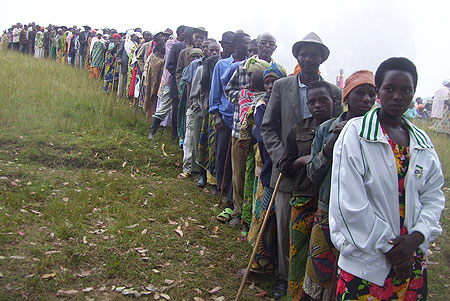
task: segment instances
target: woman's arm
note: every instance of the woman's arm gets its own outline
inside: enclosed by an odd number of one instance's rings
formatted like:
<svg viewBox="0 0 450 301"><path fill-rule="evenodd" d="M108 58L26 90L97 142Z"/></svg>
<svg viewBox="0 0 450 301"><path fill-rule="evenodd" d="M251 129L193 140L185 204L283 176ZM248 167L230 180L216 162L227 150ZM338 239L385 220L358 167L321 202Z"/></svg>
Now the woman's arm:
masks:
<svg viewBox="0 0 450 301"><path fill-rule="evenodd" d="M445 196L442 190L444 183L444 179L440 161L434 149L431 151L432 161L432 165L426 176L425 183L422 190L419 193L419 201L421 206L418 218L412 228L407 230L411 233L415 231L420 232L424 237L424 241L434 241L442 232L442 228L439 222L441 214L445 207Z"/></svg>

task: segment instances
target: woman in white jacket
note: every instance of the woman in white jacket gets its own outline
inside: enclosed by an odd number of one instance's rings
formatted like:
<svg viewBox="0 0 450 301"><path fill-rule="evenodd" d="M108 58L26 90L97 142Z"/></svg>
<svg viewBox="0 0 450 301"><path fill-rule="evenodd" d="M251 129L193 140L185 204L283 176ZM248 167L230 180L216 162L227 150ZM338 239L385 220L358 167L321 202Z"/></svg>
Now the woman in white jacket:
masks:
<svg viewBox="0 0 450 301"><path fill-rule="evenodd" d="M329 212L331 239L341 254L338 263L340 270L336 293L338 300L426 300L426 258L429 242L437 238L442 230L439 224L440 215L445 206L445 198L441 188L444 182L440 161L428 136L402 116L413 98L417 83L417 71L413 63L405 58L390 58L380 65L375 76L375 82L382 107L370 111L363 117L353 119L347 123L336 142L333 153L332 180Z"/></svg>

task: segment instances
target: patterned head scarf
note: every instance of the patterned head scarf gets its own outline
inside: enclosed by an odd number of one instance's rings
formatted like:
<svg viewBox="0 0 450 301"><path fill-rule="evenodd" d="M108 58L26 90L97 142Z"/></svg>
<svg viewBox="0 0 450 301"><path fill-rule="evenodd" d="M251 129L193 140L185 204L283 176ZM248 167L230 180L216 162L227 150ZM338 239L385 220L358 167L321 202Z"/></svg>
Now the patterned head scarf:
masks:
<svg viewBox="0 0 450 301"><path fill-rule="evenodd" d="M245 61L244 69L246 69L248 73L251 73L257 70L263 70L267 69L270 65L270 64L263 60L259 59L255 56L248 58L246 62Z"/></svg>
<svg viewBox="0 0 450 301"><path fill-rule="evenodd" d="M275 63L270 66L264 71L264 79L265 79L270 76L272 76L278 79L283 78L287 76L287 73L283 66L282 66L279 64Z"/></svg>

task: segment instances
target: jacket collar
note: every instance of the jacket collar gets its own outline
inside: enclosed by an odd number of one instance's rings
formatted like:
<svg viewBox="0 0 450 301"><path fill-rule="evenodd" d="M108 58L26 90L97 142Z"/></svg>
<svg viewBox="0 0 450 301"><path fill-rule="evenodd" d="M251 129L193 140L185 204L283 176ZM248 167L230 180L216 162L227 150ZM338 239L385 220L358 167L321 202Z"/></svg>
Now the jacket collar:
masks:
<svg viewBox="0 0 450 301"><path fill-rule="evenodd" d="M378 113L380 110L380 108L375 108L364 115L361 128L360 137L369 141L387 142L385 137L384 137L378 117ZM423 130L419 129L404 116L403 115L402 120L408 129L410 134L411 141L414 148L429 149L434 148L430 140Z"/></svg>
<svg viewBox="0 0 450 301"><path fill-rule="evenodd" d="M329 130L327 131L331 133L340 122L344 121L345 117L347 113L348 112L345 112L341 113L338 117L334 119L330 126Z"/></svg>

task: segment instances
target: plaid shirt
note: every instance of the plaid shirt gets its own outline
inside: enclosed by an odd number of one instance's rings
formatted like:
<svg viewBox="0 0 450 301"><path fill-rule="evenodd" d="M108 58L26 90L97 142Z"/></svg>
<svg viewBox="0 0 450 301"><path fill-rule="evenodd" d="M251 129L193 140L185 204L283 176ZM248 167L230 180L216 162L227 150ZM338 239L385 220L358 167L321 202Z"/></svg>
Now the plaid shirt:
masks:
<svg viewBox="0 0 450 301"><path fill-rule="evenodd" d="M239 96L242 89L247 85L248 81L248 76L247 71L244 67L246 60L241 62L228 83L225 90L225 93L230 101L235 105L235 111L233 116L233 120L232 137L239 138L240 129L240 125L239 114L240 116L239 107ZM273 59L270 64L274 63Z"/></svg>
<svg viewBox="0 0 450 301"><path fill-rule="evenodd" d="M241 62L228 83L225 90L225 94L226 94L231 103L235 104L235 111L233 116L233 120L232 137L239 138L240 129L239 112L239 95L241 91L247 84L248 80L248 76L247 71L244 67L246 60Z"/></svg>

